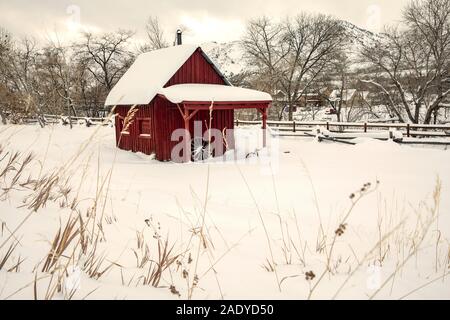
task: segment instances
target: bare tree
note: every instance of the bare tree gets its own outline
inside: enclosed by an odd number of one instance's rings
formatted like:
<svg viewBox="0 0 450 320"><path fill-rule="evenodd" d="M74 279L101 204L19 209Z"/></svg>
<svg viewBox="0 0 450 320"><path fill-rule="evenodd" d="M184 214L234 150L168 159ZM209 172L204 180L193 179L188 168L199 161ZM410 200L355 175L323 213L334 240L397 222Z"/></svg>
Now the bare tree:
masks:
<svg viewBox="0 0 450 320"><path fill-rule="evenodd" d="M165 48L169 46L169 44L165 37L164 32L160 24L158 17L154 16L150 16L147 21L145 28L148 40L148 44L145 47L147 52L148 51Z"/></svg>
<svg viewBox="0 0 450 320"><path fill-rule="evenodd" d="M320 14L316 15L301 14L292 19L288 19L281 23L276 23L265 17L250 21L247 26L247 30L242 42L247 56L256 70L255 73L260 77L266 77L267 87L273 90L279 88L284 92L289 110L289 120L292 120L292 107L298 104L299 100L307 89L323 71L330 62L330 57L341 49L343 42L346 38L345 30L340 21L328 16Z"/></svg>
<svg viewBox="0 0 450 320"><path fill-rule="evenodd" d="M409 120L414 123L430 123L433 113L437 112L443 99L450 94L449 62L450 52L450 0L428 0L424 1L413 1L409 4L404 12L405 28L401 29L392 27L387 28L382 38L363 46L361 53L363 59L370 62L375 68L376 76L369 79L362 79L366 83L372 85L385 95L387 103L390 108L401 121Z"/></svg>
<svg viewBox="0 0 450 320"><path fill-rule="evenodd" d="M96 36L86 33L82 42L74 45L63 45L57 40L51 41L43 47L38 47L35 41L29 38L18 39L14 38L5 30L0 28L0 114L2 122L6 122L6 115L18 121L22 118L28 116L37 116L39 123L45 126L44 112L66 114L70 117L77 114L77 110L83 105L87 114L90 110L97 110L97 106L103 105L106 95L132 62L133 55L128 49L128 42L133 33L124 31Z"/></svg>
<svg viewBox="0 0 450 320"><path fill-rule="evenodd" d="M69 118L69 124L71 129L72 127L71 115L77 116L77 113L74 104L73 98L74 88L77 81L78 73L77 75L75 61L70 52L70 47L61 45L60 41L52 41L48 46L43 49L43 58L41 61L41 69L44 73L46 70L45 79L50 82L51 87L52 87L57 95L62 99L63 105L66 105L66 112Z"/></svg>
<svg viewBox="0 0 450 320"><path fill-rule="evenodd" d="M421 35L420 39L429 45L434 66L433 80L432 83L436 85L435 92L435 98L427 105L427 109L424 118L424 123L430 123L432 114L437 112L443 99L450 93L449 86L450 26L450 0L429 0L421 2L414 0L407 7L404 13L404 17L407 24L414 32Z"/></svg>
<svg viewBox="0 0 450 320"><path fill-rule="evenodd" d="M348 108L347 101L348 90L354 88L350 88L351 79L350 78L350 62L346 53L342 51L337 51L332 60L331 59L332 66L329 67L327 71L335 73L333 79L329 79L329 81L334 80L334 81L338 80L339 86L337 90L337 97L331 97L328 95L323 95L323 99L326 100L336 116L338 122L342 121L342 111L345 102L345 107ZM328 83L328 86L332 87L331 83Z"/></svg>
<svg viewBox="0 0 450 320"><path fill-rule="evenodd" d="M9 93L6 87L6 79L4 76L4 70L5 66L2 62L5 60L4 57L10 49L10 35L8 31L0 26L0 115L2 123L6 125L6 114L8 107L7 105L10 100L8 96Z"/></svg>
<svg viewBox="0 0 450 320"><path fill-rule="evenodd" d="M12 113L14 117L18 119L27 114L37 115L39 123L44 127L43 110L45 100L40 89L41 84L37 77L37 62L39 55L35 40L28 38L24 38L19 41L17 41L8 34L7 41L3 40L0 49L0 83L2 83L2 88L3 95L9 103L3 102L5 111L8 106L7 112Z"/></svg>
<svg viewBox="0 0 450 320"><path fill-rule="evenodd" d="M288 44L283 39L285 30L282 24L273 22L270 18L264 16L251 20L247 23L246 32L241 42L244 52L245 57L252 68L252 70L247 73L252 87L269 92L274 94L279 84L281 65L283 59L288 52ZM283 104L275 104L274 106L278 111L280 117L282 114Z"/></svg>
<svg viewBox="0 0 450 320"><path fill-rule="evenodd" d="M127 48L128 43L133 35L133 32L122 30L117 31L119 32L103 34L99 36L95 36L90 33L84 33L84 40L79 47L79 54L83 56L87 63L87 69L99 84L103 85L106 90L110 91L115 84L131 64L134 57L132 53Z"/></svg>

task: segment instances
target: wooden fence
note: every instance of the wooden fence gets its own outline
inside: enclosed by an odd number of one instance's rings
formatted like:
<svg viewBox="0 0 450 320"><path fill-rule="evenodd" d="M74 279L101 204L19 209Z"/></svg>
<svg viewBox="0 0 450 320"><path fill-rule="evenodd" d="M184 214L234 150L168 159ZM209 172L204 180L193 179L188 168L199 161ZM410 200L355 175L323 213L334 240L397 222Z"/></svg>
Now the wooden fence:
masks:
<svg viewBox="0 0 450 320"><path fill-rule="evenodd" d="M286 135L301 135L302 133L311 131L314 127L321 127L325 128L331 132L348 133L367 133L379 131L384 131L394 129L401 131L406 137L416 136L439 137L450 137L450 124L440 125L442 124L419 124L401 123L357 122L342 122L320 121L267 121L267 125L272 129ZM261 124L261 121L249 121L235 120L235 126L246 125L256 125Z"/></svg>
<svg viewBox="0 0 450 320"><path fill-rule="evenodd" d="M321 121L267 121L267 125L272 129L279 132L280 135L305 135L316 127L320 127L325 128L331 132L351 134L352 133L374 133L382 131L387 131L394 129L402 132L407 137L450 137L450 124L423 124L401 123L362 122L343 122ZM112 124L114 118L102 117L71 117L58 115L43 114L46 123L58 123L69 124L69 120L72 124L81 123L87 126L96 125L105 125ZM260 121L246 121L237 119L234 126L249 125L257 125L263 123ZM34 123L38 121L36 118L23 119L25 123Z"/></svg>
<svg viewBox="0 0 450 320"><path fill-rule="evenodd" d="M70 123L75 124L79 123L87 126L96 125L105 125L112 124L112 118L106 117L78 117L72 116L70 117L62 115L58 115L44 114L43 116L45 123L49 124L60 123L67 125ZM39 120L35 117L26 118L22 119L24 123L35 123Z"/></svg>

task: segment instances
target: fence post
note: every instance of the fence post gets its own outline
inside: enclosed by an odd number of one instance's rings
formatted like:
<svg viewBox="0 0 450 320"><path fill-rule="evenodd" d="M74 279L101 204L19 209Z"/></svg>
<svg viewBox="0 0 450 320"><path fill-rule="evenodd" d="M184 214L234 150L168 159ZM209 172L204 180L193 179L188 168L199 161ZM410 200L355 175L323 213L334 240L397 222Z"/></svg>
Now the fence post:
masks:
<svg viewBox="0 0 450 320"><path fill-rule="evenodd" d="M407 137L410 137L410 125L408 122L406 127L407 131Z"/></svg>
<svg viewBox="0 0 450 320"><path fill-rule="evenodd" d="M239 126L239 119L236 119L236 126Z"/></svg>
<svg viewBox="0 0 450 320"><path fill-rule="evenodd" d="M329 130L329 123L327 120L326 125L326 129Z"/></svg>
<svg viewBox="0 0 450 320"><path fill-rule="evenodd" d="M367 122L365 122L364 125L364 132L367 133Z"/></svg>
<svg viewBox="0 0 450 320"><path fill-rule="evenodd" d="M293 131L295 134L296 130L296 124L294 120L293 122Z"/></svg>

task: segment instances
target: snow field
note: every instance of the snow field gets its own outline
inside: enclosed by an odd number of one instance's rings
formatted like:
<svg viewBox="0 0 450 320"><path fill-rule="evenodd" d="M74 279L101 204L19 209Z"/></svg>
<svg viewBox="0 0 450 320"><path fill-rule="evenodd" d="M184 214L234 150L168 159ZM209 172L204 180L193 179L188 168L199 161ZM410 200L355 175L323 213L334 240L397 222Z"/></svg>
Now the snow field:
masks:
<svg viewBox="0 0 450 320"><path fill-rule="evenodd" d="M54 196L35 212L27 208L36 193L31 186L16 186L0 197L0 247L0 262L10 245L19 242L0 273L0 299L33 299L35 281L38 298L69 299L173 299L184 298L203 299L224 298L287 299L372 298L427 298L450 299L448 280L450 224L450 152L446 150L401 146L391 142L360 138L355 146L318 142L292 137L277 140L277 165L268 170L256 161L194 163L180 164L158 162L147 156L115 149L114 133L111 127L66 127L55 125L42 129L37 126L0 126L1 155L0 173L12 152L19 151L21 162L30 151L35 156L19 179L21 183L57 172L59 180L52 192ZM49 272L42 270L58 229L65 226L70 217L82 218L88 228L88 250L82 254L78 234ZM157 288L145 283L152 266L151 260L158 261L158 244L164 246L166 239L174 261L162 274ZM242 141L252 133L251 129L242 128L236 131L237 148L243 148ZM15 170L0 179L3 191L11 184ZM93 252L100 265L97 271L91 272L89 257ZM65 198L60 186L71 187ZM359 201L360 188L370 182ZM57 286L59 280L63 290L47 290ZM313 279L307 280L306 274L314 273ZM17 269L7 272L23 259ZM253 150L247 144L244 154ZM338 228L344 233L340 236L335 235ZM17 229L13 238L8 232ZM442 189L436 189L438 180Z"/></svg>

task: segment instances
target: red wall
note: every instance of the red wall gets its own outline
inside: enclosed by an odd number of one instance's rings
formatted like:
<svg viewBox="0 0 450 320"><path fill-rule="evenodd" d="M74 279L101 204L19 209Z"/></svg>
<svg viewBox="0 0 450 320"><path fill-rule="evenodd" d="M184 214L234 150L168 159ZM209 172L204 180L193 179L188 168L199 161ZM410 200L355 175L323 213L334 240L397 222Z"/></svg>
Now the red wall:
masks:
<svg viewBox="0 0 450 320"><path fill-rule="evenodd" d="M138 133L138 123L139 119L153 119L153 110L151 106L147 105L148 106L139 106L134 116L133 120L129 122L128 130L129 134L124 134L120 135L121 126L118 122L122 121L122 124L127 115L130 109L130 106L120 106L116 107L115 112L117 116L115 120L116 144L119 148L135 152L141 152L146 154L150 154L154 151L155 143L154 134L150 138L146 137L140 137ZM152 129L154 126L153 120L151 121Z"/></svg>
<svg viewBox="0 0 450 320"><path fill-rule="evenodd" d="M190 83L222 84L225 84L225 82L221 77L202 55L201 49L197 49L192 55L185 63L174 75L167 83L165 87L177 84Z"/></svg>
<svg viewBox="0 0 450 320"><path fill-rule="evenodd" d="M144 118L151 118L152 131L151 138L143 138L138 136L138 122L134 121L130 127L130 134L120 137L119 126L120 117L125 118L130 106L121 106L116 108L116 113L120 116L116 118L116 143L121 149L148 154L155 153L157 159L161 161L166 161L170 160L171 151L176 142L171 142L171 135L174 130L178 128L184 128L184 123L181 115L176 105L160 97L155 97L149 105L138 107L138 111L135 116L135 119ZM165 87L176 84L193 83L218 84L224 84L226 83L202 55L199 48L192 55L174 75L167 83ZM215 110L213 114L212 127L221 131L225 128L230 129L234 127L234 110ZM209 111L199 111L191 121L191 136L193 135L194 121L201 121L209 124ZM234 146L233 141L233 137L230 137L230 147ZM203 130L206 130L206 126L202 125ZM151 76L151 69L148 74Z"/></svg>

